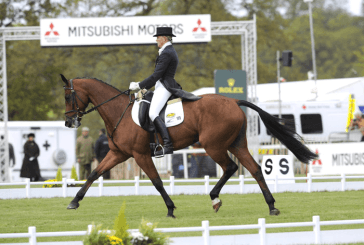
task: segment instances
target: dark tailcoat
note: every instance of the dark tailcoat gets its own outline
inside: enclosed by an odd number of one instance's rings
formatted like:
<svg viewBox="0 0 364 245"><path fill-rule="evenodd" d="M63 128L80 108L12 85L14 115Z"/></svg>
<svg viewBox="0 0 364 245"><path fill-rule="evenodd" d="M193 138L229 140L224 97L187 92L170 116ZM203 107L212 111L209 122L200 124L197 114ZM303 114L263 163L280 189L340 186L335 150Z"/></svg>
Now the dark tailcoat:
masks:
<svg viewBox="0 0 364 245"><path fill-rule="evenodd" d="M177 68L179 62L177 53L172 45L168 45L163 51L160 56L157 57L156 62L154 73L150 76L139 83L140 88L150 89L151 87L155 86L156 82L159 80L166 89L174 95L178 97L190 100L197 100L201 98L196 96L191 93L184 91L180 85L176 81L174 78Z"/></svg>
<svg viewBox="0 0 364 245"><path fill-rule="evenodd" d="M34 141L30 141L28 140L24 145L24 157L20 175L20 177L31 178L39 179L41 177L40 172L38 161L37 159L40 153L39 147L38 146ZM30 157L35 157L31 162L29 159Z"/></svg>

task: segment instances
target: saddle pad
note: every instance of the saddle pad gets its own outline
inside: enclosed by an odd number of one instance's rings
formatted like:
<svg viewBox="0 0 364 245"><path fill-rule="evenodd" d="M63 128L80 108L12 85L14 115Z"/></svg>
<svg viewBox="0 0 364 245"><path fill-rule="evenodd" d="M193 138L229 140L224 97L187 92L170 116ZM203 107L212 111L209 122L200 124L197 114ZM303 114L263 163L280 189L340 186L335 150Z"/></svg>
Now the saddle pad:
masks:
<svg viewBox="0 0 364 245"><path fill-rule="evenodd" d="M166 125L166 127L170 127L175 126L181 124L184 120L184 113L182 104L182 100L171 104L167 104L167 106L165 112L165 116L164 121ZM139 101L135 101L132 110L132 118L135 123L140 126L139 117L139 106L142 101L149 103L151 103L145 100L141 100Z"/></svg>

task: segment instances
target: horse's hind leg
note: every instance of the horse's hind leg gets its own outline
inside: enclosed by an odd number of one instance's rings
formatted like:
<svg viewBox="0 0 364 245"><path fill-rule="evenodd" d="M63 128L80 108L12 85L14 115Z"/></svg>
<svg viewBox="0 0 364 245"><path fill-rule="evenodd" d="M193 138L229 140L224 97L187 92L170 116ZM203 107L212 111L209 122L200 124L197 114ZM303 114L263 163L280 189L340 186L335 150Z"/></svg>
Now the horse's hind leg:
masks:
<svg viewBox="0 0 364 245"><path fill-rule="evenodd" d="M252 157L247 148L243 148L241 149L234 147L230 147L229 150L231 152L238 158L240 162L252 175L256 180L258 183L264 196L265 200L269 207L270 213L270 215L279 215L280 211L279 210L275 208L274 204L275 200L272 195L267 185L262 173L261 168Z"/></svg>
<svg viewBox="0 0 364 245"><path fill-rule="evenodd" d="M211 191L210 193L210 197L212 201L212 206L216 213L222 205L222 201L218 198L221 190L226 183L235 172L237 171L238 167L235 163L228 155L226 149L225 151L218 149L220 150L213 150L209 148L206 148L206 151L211 158L220 165L224 172L223 176L220 179Z"/></svg>

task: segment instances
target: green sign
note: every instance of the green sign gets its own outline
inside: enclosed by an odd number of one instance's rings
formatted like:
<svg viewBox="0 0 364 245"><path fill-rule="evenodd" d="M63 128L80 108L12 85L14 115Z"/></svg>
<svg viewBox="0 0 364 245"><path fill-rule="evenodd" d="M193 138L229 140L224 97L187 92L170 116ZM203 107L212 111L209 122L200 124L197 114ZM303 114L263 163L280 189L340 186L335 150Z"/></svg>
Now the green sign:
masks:
<svg viewBox="0 0 364 245"><path fill-rule="evenodd" d="M233 98L241 100L247 100L247 95L246 76L246 72L242 70L215 70L215 82L216 94L218 94L231 98ZM244 111L246 114L246 107L241 107Z"/></svg>

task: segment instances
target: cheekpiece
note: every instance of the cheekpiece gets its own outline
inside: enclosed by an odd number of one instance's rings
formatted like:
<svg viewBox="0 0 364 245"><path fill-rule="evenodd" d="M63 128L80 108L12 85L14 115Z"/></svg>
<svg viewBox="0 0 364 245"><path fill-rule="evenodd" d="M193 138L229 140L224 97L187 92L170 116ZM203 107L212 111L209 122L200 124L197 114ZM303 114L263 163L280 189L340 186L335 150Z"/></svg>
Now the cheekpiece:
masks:
<svg viewBox="0 0 364 245"><path fill-rule="evenodd" d="M172 28L170 27L157 27L157 33L152 37L163 36L169 36L176 37L172 32Z"/></svg>

